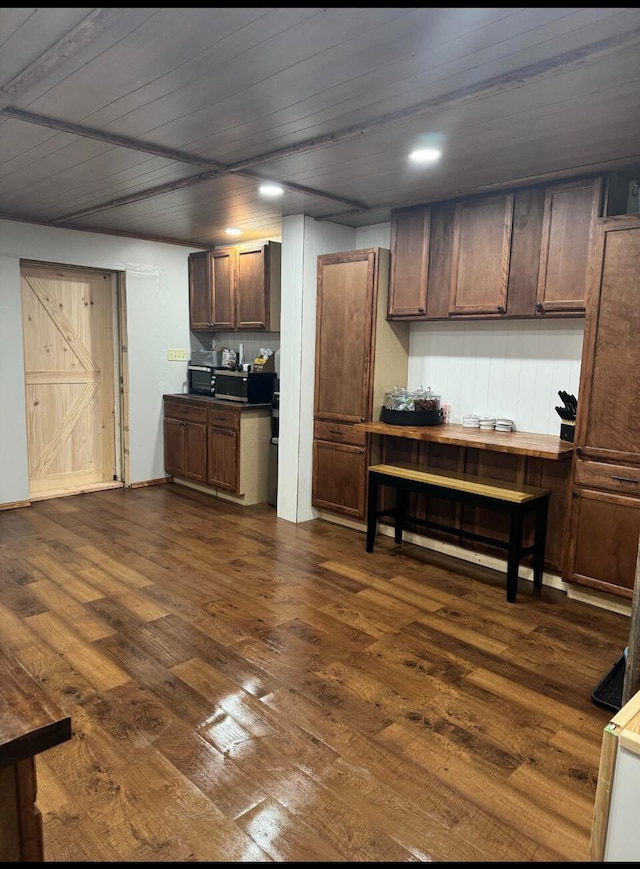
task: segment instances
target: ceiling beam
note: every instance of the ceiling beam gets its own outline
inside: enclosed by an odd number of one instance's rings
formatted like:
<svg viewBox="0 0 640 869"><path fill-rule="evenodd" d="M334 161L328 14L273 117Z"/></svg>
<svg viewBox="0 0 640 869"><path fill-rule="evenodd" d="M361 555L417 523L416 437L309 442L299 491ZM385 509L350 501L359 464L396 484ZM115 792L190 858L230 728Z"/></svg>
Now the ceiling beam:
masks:
<svg viewBox="0 0 640 869"><path fill-rule="evenodd" d="M70 31L10 81L0 88L0 109L4 108L20 97L36 84L65 63L110 27L125 13L131 11L125 8L96 8Z"/></svg>
<svg viewBox="0 0 640 869"><path fill-rule="evenodd" d="M366 123L352 126L286 147L239 161L229 167L231 172L241 172L253 167L286 159L335 145L435 111L447 110L473 100L490 97L511 89L525 86L552 75L577 69L588 63L599 60L611 53L633 48L637 51L640 37L640 27L625 33L606 38L581 48L569 51L548 59L484 80L473 86L458 89L370 120Z"/></svg>

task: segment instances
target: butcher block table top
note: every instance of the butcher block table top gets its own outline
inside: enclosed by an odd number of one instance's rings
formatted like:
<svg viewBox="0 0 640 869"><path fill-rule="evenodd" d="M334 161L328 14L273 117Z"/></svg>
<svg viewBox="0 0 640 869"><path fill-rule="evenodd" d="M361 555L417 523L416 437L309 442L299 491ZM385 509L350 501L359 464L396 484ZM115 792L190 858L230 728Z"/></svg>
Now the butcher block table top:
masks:
<svg viewBox="0 0 640 869"><path fill-rule="evenodd" d="M553 460L563 460L571 457L575 446L554 436L516 431L504 432L464 427L460 424L448 423L431 426L417 426L395 425L382 422L357 423L353 428L373 434L446 444Z"/></svg>
<svg viewBox="0 0 640 869"><path fill-rule="evenodd" d="M41 686L6 648L0 645L0 766L6 766L33 756L71 738L71 719L48 696Z"/></svg>

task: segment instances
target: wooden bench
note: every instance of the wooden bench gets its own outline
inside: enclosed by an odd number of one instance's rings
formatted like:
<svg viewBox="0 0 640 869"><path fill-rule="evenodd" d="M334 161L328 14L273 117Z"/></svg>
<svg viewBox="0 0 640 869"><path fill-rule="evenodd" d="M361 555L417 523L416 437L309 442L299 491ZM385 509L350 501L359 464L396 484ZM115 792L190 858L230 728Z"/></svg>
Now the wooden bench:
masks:
<svg viewBox="0 0 640 869"><path fill-rule="evenodd" d="M534 589L542 587L548 505L550 490L537 487L516 485L498 480L479 477L468 474L421 468L411 465L377 464L368 468L368 499L366 551L372 553L379 517L392 516L395 521L395 542L400 544L406 519L423 526L454 533L461 537L479 541L507 550L507 576L506 599L512 603L516 601L519 566L523 557L533 553ZM415 492L455 501L488 507L509 514L508 542L407 515L408 492ZM389 486L396 491L395 508L378 510L379 486ZM534 545L524 546L522 542L524 518L530 514L534 515Z"/></svg>

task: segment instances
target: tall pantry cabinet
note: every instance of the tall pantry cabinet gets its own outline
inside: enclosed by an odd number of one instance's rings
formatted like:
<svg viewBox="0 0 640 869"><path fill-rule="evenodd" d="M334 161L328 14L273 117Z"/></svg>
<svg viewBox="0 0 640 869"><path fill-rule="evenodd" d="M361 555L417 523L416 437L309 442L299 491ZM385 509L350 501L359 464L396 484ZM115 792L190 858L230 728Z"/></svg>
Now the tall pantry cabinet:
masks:
<svg viewBox="0 0 640 869"><path fill-rule="evenodd" d="M406 386L407 377L409 332L407 324L390 322L386 319L391 252L381 247L318 256L317 265L317 300L312 503L315 508L364 521L366 510L367 468L373 461L369 436L354 429L355 424L379 418L385 392L397 385Z"/></svg>
<svg viewBox="0 0 640 869"><path fill-rule="evenodd" d="M568 581L627 598L632 598L640 527L640 214L601 219L597 228L595 264L585 326L584 348L579 395L574 460L571 548Z"/></svg>

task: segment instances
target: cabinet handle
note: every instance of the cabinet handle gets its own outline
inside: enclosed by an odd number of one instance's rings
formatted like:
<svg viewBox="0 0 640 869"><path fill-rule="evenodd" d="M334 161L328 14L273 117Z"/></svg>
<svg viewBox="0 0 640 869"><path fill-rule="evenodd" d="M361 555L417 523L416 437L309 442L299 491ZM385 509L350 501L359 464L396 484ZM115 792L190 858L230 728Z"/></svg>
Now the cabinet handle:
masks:
<svg viewBox="0 0 640 869"><path fill-rule="evenodd" d="M577 454L582 454L583 450L582 451L582 447L578 446L575 451L576 451Z"/></svg>
<svg viewBox="0 0 640 869"><path fill-rule="evenodd" d="M504 306L500 305L497 308L498 312L501 313L505 313L505 309Z"/></svg>
<svg viewBox="0 0 640 869"><path fill-rule="evenodd" d="M541 312L544 310L543 304L542 303L538 301L535 306L536 310L536 311Z"/></svg>
<svg viewBox="0 0 640 869"><path fill-rule="evenodd" d="M618 481L631 483L640 484L640 479L629 478L624 476L612 475L611 479Z"/></svg>
<svg viewBox="0 0 640 869"><path fill-rule="evenodd" d="M578 492L574 490L572 493L572 496L574 499L579 497L579 493Z"/></svg>
<svg viewBox="0 0 640 869"><path fill-rule="evenodd" d="M424 307L420 307L416 310L418 310L418 313L423 313L425 312L425 308Z"/></svg>
<svg viewBox="0 0 640 869"><path fill-rule="evenodd" d="M363 448L358 449L358 455L363 455L365 453L365 449Z"/></svg>

